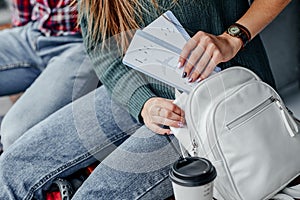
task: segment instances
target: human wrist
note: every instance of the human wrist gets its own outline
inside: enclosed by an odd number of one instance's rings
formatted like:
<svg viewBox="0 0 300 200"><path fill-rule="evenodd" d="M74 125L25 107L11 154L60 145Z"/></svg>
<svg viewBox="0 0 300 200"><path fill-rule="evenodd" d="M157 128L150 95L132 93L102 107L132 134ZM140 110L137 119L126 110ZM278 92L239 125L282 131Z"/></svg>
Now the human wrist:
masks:
<svg viewBox="0 0 300 200"><path fill-rule="evenodd" d="M137 88L133 94L132 94L130 99L129 102L129 112L139 123L143 124L142 111L146 102L151 98L156 96L150 89L145 86L143 86L138 88Z"/></svg>
<svg viewBox="0 0 300 200"><path fill-rule="evenodd" d="M141 110L140 115L143 120L146 116L147 114L148 104L149 106L154 97L150 97L150 98L146 100Z"/></svg>
<svg viewBox="0 0 300 200"><path fill-rule="evenodd" d="M225 32L218 37L220 37L227 41L227 43L231 48L234 51L232 52L237 52L241 49L243 48L243 43L241 39L239 38L230 36L228 33Z"/></svg>

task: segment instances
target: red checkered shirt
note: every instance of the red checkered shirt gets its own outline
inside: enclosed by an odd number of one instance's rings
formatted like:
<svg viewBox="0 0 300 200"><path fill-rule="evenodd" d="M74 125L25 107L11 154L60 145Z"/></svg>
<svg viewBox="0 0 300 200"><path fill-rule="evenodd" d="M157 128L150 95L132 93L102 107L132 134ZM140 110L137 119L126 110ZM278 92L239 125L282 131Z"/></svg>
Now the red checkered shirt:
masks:
<svg viewBox="0 0 300 200"><path fill-rule="evenodd" d="M39 30L43 32L47 36L71 35L76 33L80 30L76 27L77 25L77 4L71 4L72 0L12 0L13 11L12 14L12 20L13 26L22 26L26 24L31 21L37 21L39 25Z"/></svg>

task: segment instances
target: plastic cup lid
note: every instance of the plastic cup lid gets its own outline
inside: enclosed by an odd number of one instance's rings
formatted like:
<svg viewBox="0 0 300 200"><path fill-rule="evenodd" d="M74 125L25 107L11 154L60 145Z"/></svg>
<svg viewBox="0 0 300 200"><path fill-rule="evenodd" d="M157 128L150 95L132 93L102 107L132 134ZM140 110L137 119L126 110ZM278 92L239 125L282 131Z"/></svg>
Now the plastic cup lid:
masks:
<svg viewBox="0 0 300 200"><path fill-rule="evenodd" d="M190 187L201 186L211 182L212 181L216 178L217 174L215 167L212 165L210 161L204 158L196 157L189 157L181 159L180 159L174 163L169 173L169 176L171 180L179 185Z"/></svg>

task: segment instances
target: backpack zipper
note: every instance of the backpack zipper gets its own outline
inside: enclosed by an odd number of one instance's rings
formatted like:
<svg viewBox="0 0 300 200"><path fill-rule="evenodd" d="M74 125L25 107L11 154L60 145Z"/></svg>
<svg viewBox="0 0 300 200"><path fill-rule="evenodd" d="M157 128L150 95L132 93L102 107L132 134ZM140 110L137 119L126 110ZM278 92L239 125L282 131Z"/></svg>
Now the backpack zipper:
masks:
<svg viewBox="0 0 300 200"><path fill-rule="evenodd" d="M193 139L192 140L192 145L193 149L192 147L192 153L194 157L198 156L198 145L195 138Z"/></svg>
<svg viewBox="0 0 300 200"><path fill-rule="evenodd" d="M290 114L286 107L282 105L280 101L277 98L276 101L275 100L277 106L279 107L281 115L282 115L283 121L287 130L288 131L290 136L293 137L298 133L298 126L296 122L292 116ZM293 127L293 128L291 127L292 125Z"/></svg>
<svg viewBox="0 0 300 200"><path fill-rule="evenodd" d="M267 108L268 106L277 101L279 102L280 101L272 96L248 112L242 115L226 125L226 127L230 130L231 130L243 124L256 115L260 112Z"/></svg>
<svg viewBox="0 0 300 200"><path fill-rule="evenodd" d="M249 120L264 110L272 104L275 103L275 105L279 108L283 121L288 132L291 137L294 137L296 132L297 133L298 133L298 129L297 125L290 115L285 107L284 107L279 99L274 97L273 95L266 100L248 112L239 117L226 125L226 127L230 130L231 130L238 127L242 125ZM291 129L291 124L294 127L292 128Z"/></svg>

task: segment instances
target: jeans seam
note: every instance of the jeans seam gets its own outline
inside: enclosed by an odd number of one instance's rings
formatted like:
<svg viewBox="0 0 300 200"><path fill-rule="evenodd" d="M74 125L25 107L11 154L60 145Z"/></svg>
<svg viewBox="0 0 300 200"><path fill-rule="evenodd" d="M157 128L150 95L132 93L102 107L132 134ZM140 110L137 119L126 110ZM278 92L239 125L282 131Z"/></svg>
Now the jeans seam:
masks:
<svg viewBox="0 0 300 200"><path fill-rule="evenodd" d="M122 135L122 137L120 136L121 137L116 136L111 138L111 139L115 138L115 140L110 143L109 143L104 146L97 146L87 152L72 160L57 168L53 171L49 173L42 178L35 184L31 187L27 194L26 196L25 194L24 200L30 200L33 196L36 191L43 185L48 181L54 177L56 175L71 167L77 165L75 164L80 163L88 158L93 156L97 153L104 149L108 146L117 141L126 137L128 136L126 135Z"/></svg>
<svg viewBox="0 0 300 200"><path fill-rule="evenodd" d="M143 193L135 198L136 200L140 199L147 193L152 189L165 180L168 179L168 174L166 175L161 179L154 184L150 187Z"/></svg>
<svg viewBox="0 0 300 200"><path fill-rule="evenodd" d="M17 63L5 65L0 66L0 71L5 70L19 68L24 67L28 68L26 67L37 67L35 64L26 62L20 62L18 63Z"/></svg>
<svg viewBox="0 0 300 200"><path fill-rule="evenodd" d="M86 153L69 162L57 168L53 171L49 173L38 181L36 184L34 184L28 192L29 193L25 196L24 200L30 200L35 192L37 190L48 181L57 174L59 174L59 172L61 172L75 164L78 163L82 162L82 161L91 156L93 155L89 153Z"/></svg>

